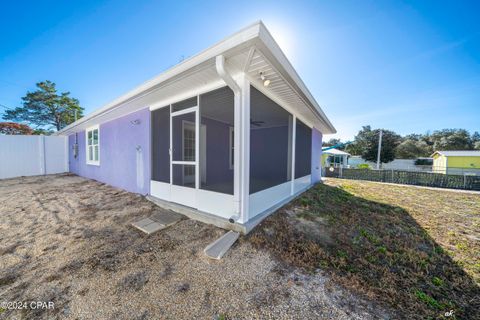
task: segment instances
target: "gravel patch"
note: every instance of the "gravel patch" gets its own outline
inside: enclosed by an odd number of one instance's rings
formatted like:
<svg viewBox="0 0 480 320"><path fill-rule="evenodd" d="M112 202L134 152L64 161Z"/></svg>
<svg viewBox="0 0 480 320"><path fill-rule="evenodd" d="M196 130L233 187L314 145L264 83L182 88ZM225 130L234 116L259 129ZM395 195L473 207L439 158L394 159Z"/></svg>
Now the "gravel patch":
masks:
<svg viewBox="0 0 480 320"><path fill-rule="evenodd" d="M267 251L256 249L247 241L239 240L220 262L211 260L203 256L203 249L226 231L192 220L183 220L175 225L148 237L130 227L131 222L161 210L141 196L116 189L101 183L68 174L0 180L0 301L54 301L54 310L8 310L0 314L0 319L245 319L310 319L314 318L333 319L366 319L389 318L388 312L334 284L321 270L309 274L284 266Z"/></svg>

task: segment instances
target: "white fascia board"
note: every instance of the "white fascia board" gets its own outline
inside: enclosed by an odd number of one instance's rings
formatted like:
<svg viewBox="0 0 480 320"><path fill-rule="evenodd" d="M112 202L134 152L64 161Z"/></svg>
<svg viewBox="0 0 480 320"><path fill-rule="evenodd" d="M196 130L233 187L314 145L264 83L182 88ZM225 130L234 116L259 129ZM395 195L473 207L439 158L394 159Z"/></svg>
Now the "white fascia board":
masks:
<svg viewBox="0 0 480 320"><path fill-rule="evenodd" d="M60 135L68 133L72 129L80 124L90 120L134 98L139 95L152 88L205 62L216 57L218 55L222 54L231 49L243 44L249 46L248 42L253 39L259 36L260 30L263 25L260 21L255 23L241 30L211 47L208 48L196 55L183 61L179 64L164 72L154 78L149 80L99 109L69 125L56 133L54 135Z"/></svg>

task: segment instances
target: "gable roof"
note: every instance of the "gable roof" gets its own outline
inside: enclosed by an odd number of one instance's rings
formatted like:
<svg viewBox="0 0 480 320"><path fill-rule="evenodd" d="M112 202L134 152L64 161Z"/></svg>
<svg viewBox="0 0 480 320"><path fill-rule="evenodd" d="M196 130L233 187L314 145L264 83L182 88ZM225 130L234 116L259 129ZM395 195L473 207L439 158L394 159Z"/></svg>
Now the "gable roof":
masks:
<svg viewBox="0 0 480 320"><path fill-rule="evenodd" d="M443 155L448 157L449 156L479 156L480 158L480 150L463 150L465 151L460 150L458 151L438 151L434 152L431 156L432 157L436 154Z"/></svg>
<svg viewBox="0 0 480 320"><path fill-rule="evenodd" d="M166 103L165 98L173 95L181 89L181 81L187 82L196 88L208 82L223 83L214 70L214 61L216 56L221 55L225 56L230 69L236 72L244 72L254 86L261 87L258 77L258 66L260 66L272 80L268 90L271 94L270 98L277 98L282 106L288 105L300 110L304 121L319 129L324 134L337 133L335 129L301 79L264 25L262 21L258 21L192 57L187 59L100 108L57 132L58 135L66 135L82 130L91 125L106 122L160 102Z"/></svg>

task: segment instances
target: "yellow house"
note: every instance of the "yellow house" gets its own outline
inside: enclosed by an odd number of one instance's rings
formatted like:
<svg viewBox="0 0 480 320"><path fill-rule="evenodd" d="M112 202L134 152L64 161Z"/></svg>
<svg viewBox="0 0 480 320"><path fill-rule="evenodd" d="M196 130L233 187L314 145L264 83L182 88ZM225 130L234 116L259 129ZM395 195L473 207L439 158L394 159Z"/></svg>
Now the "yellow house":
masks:
<svg viewBox="0 0 480 320"><path fill-rule="evenodd" d="M480 151L473 151L470 150L466 151L437 151L430 156L433 158L433 166L432 170L437 173L452 174L471 174L480 175Z"/></svg>

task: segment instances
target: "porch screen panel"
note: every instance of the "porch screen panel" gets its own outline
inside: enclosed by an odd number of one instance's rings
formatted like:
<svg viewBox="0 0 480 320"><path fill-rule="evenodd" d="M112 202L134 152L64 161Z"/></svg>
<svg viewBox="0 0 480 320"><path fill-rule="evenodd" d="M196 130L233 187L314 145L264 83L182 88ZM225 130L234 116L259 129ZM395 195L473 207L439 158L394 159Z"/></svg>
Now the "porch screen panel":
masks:
<svg viewBox="0 0 480 320"><path fill-rule="evenodd" d="M172 165L172 175L173 179L172 184L175 185L192 188L195 188L195 165L173 164Z"/></svg>
<svg viewBox="0 0 480 320"><path fill-rule="evenodd" d="M200 138L199 136L200 154L199 164L200 172L200 188L206 190L233 195L233 185L234 165L233 160L234 152L233 148L234 108L234 93L229 87L224 87L219 89L200 95Z"/></svg>
<svg viewBox="0 0 480 320"><path fill-rule="evenodd" d="M297 118L296 125L295 153L295 178L300 178L311 174L311 159L312 137L312 131L309 127L299 120Z"/></svg>
<svg viewBox="0 0 480 320"><path fill-rule="evenodd" d="M152 133L152 180L163 182L170 183L170 159L169 155L170 139L170 107L167 106L162 108L152 111L151 117L152 121L151 127Z"/></svg>
<svg viewBox="0 0 480 320"><path fill-rule="evenodd" d="M172 112L180 111L186 109L197 106L197 98L196 96L173 104L172 105Z"/></svg>
<svg viewBox="0 0 480 320"><path fill-rule="evenodd" d="M273 187L291 180L292 120L292 115L252 86L250 100L251 104L250 117L250 194Z"/></svg>

